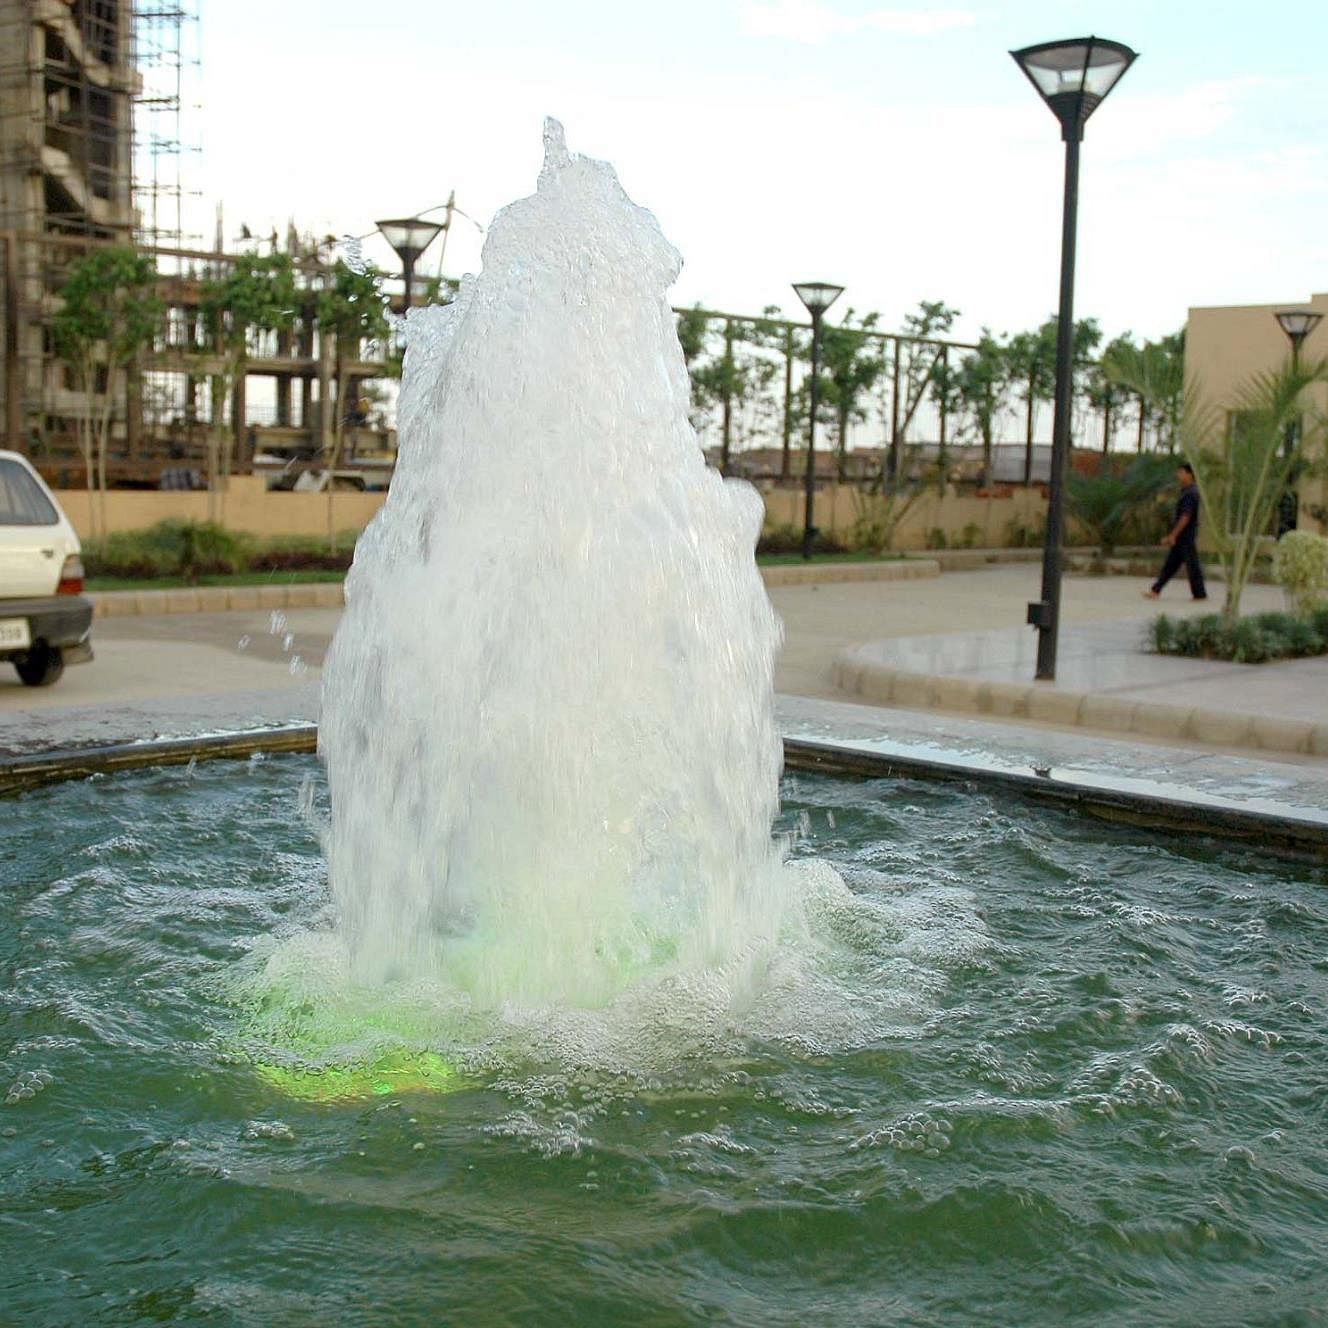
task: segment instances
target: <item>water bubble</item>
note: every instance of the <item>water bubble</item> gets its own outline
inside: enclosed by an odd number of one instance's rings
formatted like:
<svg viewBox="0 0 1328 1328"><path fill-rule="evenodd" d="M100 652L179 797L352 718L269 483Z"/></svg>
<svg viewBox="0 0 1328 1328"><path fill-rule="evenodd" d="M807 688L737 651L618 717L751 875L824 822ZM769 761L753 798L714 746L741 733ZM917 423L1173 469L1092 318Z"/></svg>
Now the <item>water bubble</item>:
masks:
<svg viewBox="0 0 1328 1328"><path fill-rule="evenodd" d="M237 643L237 648L242 651L247 649L251 643L251 637L247 634L241 636Z"/></svg>
<svg viewBox="0 0 1328 1328"><path fill-rule="evenodd" d="M346 267L357 274L362 274L368 269L368 265L363 255L362 243L360 238L347 234L342 237L340 246Z"/></svg>
<svg viewBox="0 0 1328 1328"><path fill-rule="evenodd" d="M293 633L287 632L283 636L281 644L282 650L287 653L292 649L295 639Z"/></svg>
<svg viewBox="0 0 1328 1328"><path fill-rule="evenodd" d="M304 676L308 671L308 667L300 655L293 655L290 661L288 670L291 676L297 677Z"/></svg>
<svg viewBox="0 0 1328 1328"><path fill-rule="evenodd" d="M279 1120L265 1121L253 1120L246 1125L242 1137L247 1140L256 1140L265 1139L286 1142L293 1141L296 1136L290 1126Z"/></svg>
<svg viewBox="0 0 1328 1328"><path fill-rule="evenodd" d="M268 634L275 636L285 631L287 623L287 618L284 612L277 610L270 612Z"/></svg>
<svg viewBox="0 0 1328 1328"><path fill-rule="evenodd" d="M13 1105L33 1099L53 1082L53 1075L45 1069L21 1073L10 1087L4 1099L4 1105Z"/></svg>

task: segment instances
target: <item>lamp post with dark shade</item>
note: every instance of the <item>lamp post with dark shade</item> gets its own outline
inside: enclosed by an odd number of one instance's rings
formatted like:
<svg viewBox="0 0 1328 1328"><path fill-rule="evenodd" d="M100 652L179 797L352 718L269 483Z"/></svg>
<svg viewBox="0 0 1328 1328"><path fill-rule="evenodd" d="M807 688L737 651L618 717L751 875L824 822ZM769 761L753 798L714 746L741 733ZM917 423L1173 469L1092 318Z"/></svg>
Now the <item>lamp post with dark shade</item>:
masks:
<svg viewBox="0 0 1328 1328"><path fill-rule="evenodd" d="M413 303L413 284L415 264L439 233L446 229L446 223L437 223L417 218L380 220L376 222L377 228L398 255L402 263L404 283L403 314L411 308Z"/></svg>
<svg viewBox="0 0 1328 1328"><path fill-rule="evenodd" d="M1064 527L1064 474L1069 451L1072 386L1073 300L1080 142L1086 122L1136 58L1136 53L1122 44L1092 37L1039 44L1010 53L1061 124L1066 149L1052 448L1041 599L1028 605L1028 621L1039 630L1036 679L1055 679L1061 584L1061 564Z"/></svg>
<svg viewBox="0 0 1328 1328"><path fill-rule="evenodd" d="M1301 347L1323 316L1311 310L1282 310L1275 312L1275 318L1291 343L1293 373L1298 371ZM1277 538L1298 525L1298 497L1293 480L1280 501L1277 518ZM1283 448L1287 458L1293 457L1299 438L1299 417L1287 422Z"/></svg>
<svg viewBox="0 0 1328 1328"><path fill-rule="evenodd" d="M823 282L794 283L793 288L811 315L812 323L811 368L805 495L803 554L805 560L811 560L816 530L814 525L815 461L815 436L816 416L819 404L819 362L821 327L823 315L843 291L843 287Z"/></svg>
<svg viewBox="0 0 1328 1328"><path fill-rule="evenodd" d="M1298 368L1300 350L1306 338L1311 334L1322 318L1322 314L1309 310L1282 310L1275 313L1275 319L1292 344L1293 368Z"/></svg>

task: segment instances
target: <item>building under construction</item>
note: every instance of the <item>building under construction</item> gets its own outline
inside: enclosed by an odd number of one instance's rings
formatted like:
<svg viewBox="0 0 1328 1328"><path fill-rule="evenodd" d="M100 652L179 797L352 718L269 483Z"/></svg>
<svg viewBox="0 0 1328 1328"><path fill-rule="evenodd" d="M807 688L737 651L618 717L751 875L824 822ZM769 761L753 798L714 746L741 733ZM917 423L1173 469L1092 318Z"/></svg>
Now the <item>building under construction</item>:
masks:
<svg viewBox="0 0 1328 1328"><path fill-rule="evenodd" d="M112 485L156 486L164 476L201 478L208 432L224 424L233 448L227 469L246 471L256 455L298 462L327 455L333 432L331 402L348 402L347 451L387 462L391 436L362 386L386 371L382 353L366 360L357 345L340 366L349 392L334 382L335 356L316 329L313 305L331 269L331 251L289 231L279 245L293 260L301 294L293 328L273 338L256 338L238 381L220 404L208 389L216 358L199 318L201 292L237 261L219 231L210 250L186 231L189 168L196 155L187 128L189 77L198 60L198 0L0 0L0 216L4 349L1 383L5 445L26 452L53 483L77 488L85 475L78 425L93 409L110 408L107 477ZM163 314L156 342L124 371L84 386L57 355L50 326L69 267L95 246L127 244L153 256ZM276 235L262 245L278 251Z"/></svg>

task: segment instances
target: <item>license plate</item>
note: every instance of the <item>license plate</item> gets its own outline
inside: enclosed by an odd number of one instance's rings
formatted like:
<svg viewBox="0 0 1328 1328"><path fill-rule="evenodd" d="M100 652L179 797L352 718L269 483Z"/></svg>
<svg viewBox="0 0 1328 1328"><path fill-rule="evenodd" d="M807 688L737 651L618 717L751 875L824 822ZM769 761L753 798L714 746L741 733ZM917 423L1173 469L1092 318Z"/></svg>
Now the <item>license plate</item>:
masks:
<svg viewBox="0 0 1328 1328"><path fill-rule="evenodd" d="M27 619L0 619L0 648L25 648L32 644Z"/></svg>

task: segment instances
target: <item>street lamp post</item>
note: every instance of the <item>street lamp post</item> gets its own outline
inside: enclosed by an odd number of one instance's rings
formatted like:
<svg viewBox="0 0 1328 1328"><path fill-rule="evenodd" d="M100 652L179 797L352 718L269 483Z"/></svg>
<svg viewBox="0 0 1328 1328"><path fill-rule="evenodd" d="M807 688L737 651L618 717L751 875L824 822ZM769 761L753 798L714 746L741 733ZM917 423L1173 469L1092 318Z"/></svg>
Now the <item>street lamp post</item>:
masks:
<svg viewBox="0 0 1328 1328"><path fill-rule="evenodd" d="M379 230L398 255L402 263L404 283L403 316L413 305L413 285L415 264L439 233L447 229L447 223L436 223L417 218L380 220L376 224Z"/></svg>
<svg viewBox="0 0 1328 1328"><path fill-rule="evenodd" d="M1066 149L1053 431L1041 599L1028 605L1028 621L1039 630L1036 679L1055 679L1061 583L1061 561L1064 526L1064 473L1069 450L1072 385L1073 298L1080 144L1085 122L1136 58L1136 53L1124 45L1094 37L1039 44L1010 53L1061 124Z"/></svg>
<svg viewBox="0 0 1328 1328"><path fill-rule="evenodd" d="M815 461L815 433L816 417L819 404L819 362L821 327L823 315L844 290L841 286L821 282L794 283L793 288L811 315L812 323L811 369L805 493L803 556L806 561L811 559L816 530L814 525Z"/></svg>
<svg viewBox="0 0 1328 1328"><path fill-rule="evenodd" d="M1298 369L1300 350L1305 340L1322 319L1322 314L1309 310L1281 310L1274 314L1278 324L1291 342L1293 369Z"/></svg>
<svg viewBox="0 0 1328 1328"><path fill-rule="evenodd" d="M1293 373L1298 371L1302 344L1321 320L1322 314L1309 310L1280 310L1274 315L1279 325L1290 341ZM1277 537L1298 526L1298 497L1293 478L1279 504ZM1288 420L1284 441L1284 454L1289 459L1293 456L1299 439L1299 417Z"/></svg>

